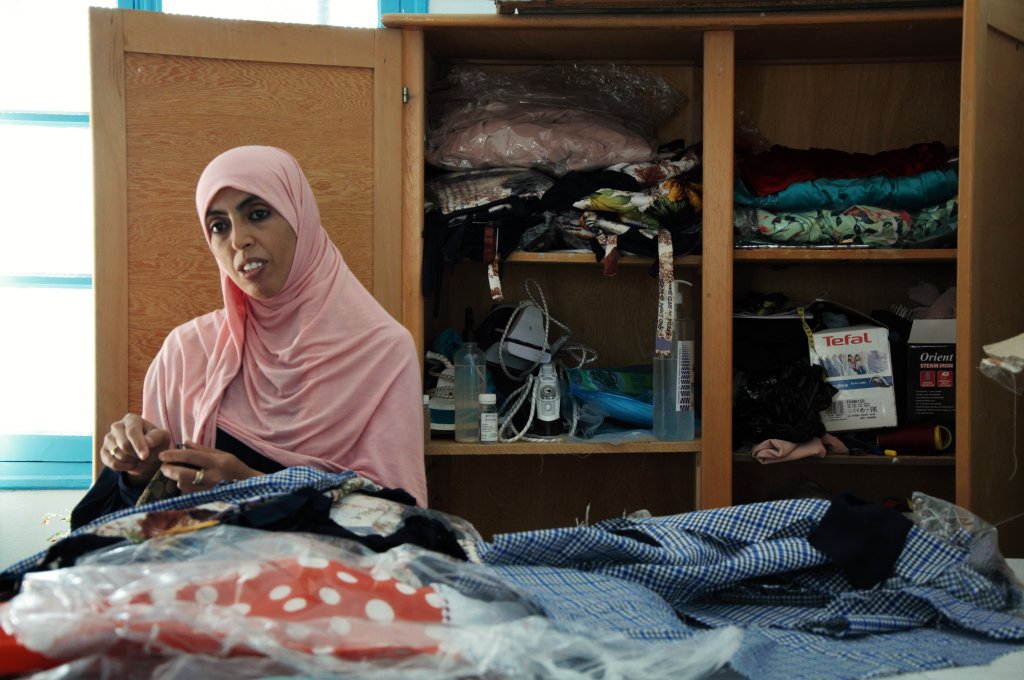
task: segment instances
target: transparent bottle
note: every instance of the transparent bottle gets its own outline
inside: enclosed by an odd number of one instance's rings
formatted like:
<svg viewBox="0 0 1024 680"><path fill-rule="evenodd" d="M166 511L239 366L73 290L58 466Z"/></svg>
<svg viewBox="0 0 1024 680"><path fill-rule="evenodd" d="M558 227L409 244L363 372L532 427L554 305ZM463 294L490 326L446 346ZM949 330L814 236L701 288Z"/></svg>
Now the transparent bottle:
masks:
<svg viewBox="0 0 1024 680"><path fill-rule="evenodd" d="M672 331L670 347L667 356L655 355L653 365L653 427L655 437L660 440L673 441L693 440L695 436L695 419L693 397L693 385L694 325L686 310L689 282L676 279L673 283L673 300L671 320Z"/></svg>
<svg viewBox="0 0 1024 680"><path fill-rule="evenodd" d="M455 437L456 442L480 442L480 412L479 395L486 392L486 358L484 353L476 344L473 328L473 309L466 307L466 322L462 345L455 353L453 362L455 378L454 403Z"/></svg>
<svg viewBox="0 0 1024 680"><path fill-rule="evenodd" d="M481 410L480 421L480 441L483 443L494 443L499 441L498 419L498 415L496 403L496 395L493 393L483 393L479 395L479 401Z"/></svg>

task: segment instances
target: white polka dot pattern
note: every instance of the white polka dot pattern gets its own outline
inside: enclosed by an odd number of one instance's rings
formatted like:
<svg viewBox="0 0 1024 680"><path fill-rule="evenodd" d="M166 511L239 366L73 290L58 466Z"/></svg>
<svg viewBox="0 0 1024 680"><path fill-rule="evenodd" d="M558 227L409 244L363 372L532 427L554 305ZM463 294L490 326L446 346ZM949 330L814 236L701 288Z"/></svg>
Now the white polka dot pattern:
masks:
<svg viewBox="0 0 1024 680"><path fill-rule="evenodd" d="M340 617L335 617L331 619L329 626L331 630L341 635L346 635L351 632L352 626L348 619Z"/></svg>
<svg viewBox="0 0 1024 680"><path fill-rule="evenodd" d="M391 606L385 601L378 599L374 599L367 602L365 607L365 611L367 618L378 623L391 623L394 619L394 612Z"/></svg>
<svg viewBox="0 0 1024 680"><path fill-rule="evenodd" d="M293 598L286 602L283 607L284 611L289 612L296 612L305 609L307 605L307 601L303 598Z"/></svg>
<svg viewBox="0 0 1024 680"><path fill-rule="evenodd" d="M196 602L202 604L211 604L217 601L218 593L214 587L206 585L201 587L196 590Z"/></svg>
<svg viewBox="0 0 1024 680"><path fill-rule="evenodd" d="M345 583L354 584L358 583L358 579L350 573L345 571L338 571L336 574L337 578Z"/></svg>
<svg viewBox="0 0 1024 680"><path fill-rule="evenodd" d="M213 574L193 575L185 586L171 587L164 584L183 577L176 574L151 590L131 598L134 604L160 603L165 620L154 621L150 613L147 618L145 637L188 653L223 653L216 626L221 626L222 641L231 645L246 645L238 635L239 617L264 620L245 624L248 630L257 630L293 652L357 659L434 651L445 630L443 615L444 599L432 588L415 586L396 581L383 572L372 573L352 565L315 556L308 556L222 566L222 575L212 566ZM199 606L210 614L202 620L215 622L212 631L206 622L201 633L192 634L189 621L195 617L194 609L175 612L176 602ZM262 643L261 650L270 649Z"/></svg>
<svg viewBox="0 0 1024 680"><path fill-rule="evenodd" d="M335 588L323 587L318 592L320 599L324 604L331 605L336 605L341 601L341 596Z"/></svg>
<svg viewBox="0 0 1024 680"><path fill-rule="evenodd" d="M268 596L271 600L277 601L286 598L291 592L291 588L286 585L280 585L271 590Z"/></svg>

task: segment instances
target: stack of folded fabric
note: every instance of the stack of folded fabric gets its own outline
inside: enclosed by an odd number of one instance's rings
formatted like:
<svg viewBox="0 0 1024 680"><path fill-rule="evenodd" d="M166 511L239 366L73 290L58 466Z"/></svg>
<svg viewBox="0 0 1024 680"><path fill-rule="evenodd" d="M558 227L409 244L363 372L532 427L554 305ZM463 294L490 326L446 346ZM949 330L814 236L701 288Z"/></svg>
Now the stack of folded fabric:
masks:
<svg viewBox="0 0 1024 680"><path fill-rule="evenodd" d="M871 154L851 153L830 149L798 149L776 146L762 153L739 155L734 193L736 245L854 245L880 247L952 247L956 242L958 177L955 154L939 141Z"/></svg>

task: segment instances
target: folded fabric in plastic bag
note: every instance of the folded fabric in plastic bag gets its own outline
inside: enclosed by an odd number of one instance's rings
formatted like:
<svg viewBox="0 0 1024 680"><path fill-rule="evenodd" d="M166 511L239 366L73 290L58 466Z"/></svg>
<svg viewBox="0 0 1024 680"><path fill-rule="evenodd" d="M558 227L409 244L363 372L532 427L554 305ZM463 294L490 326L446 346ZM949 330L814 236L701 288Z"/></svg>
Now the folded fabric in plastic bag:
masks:
<svg viewBox="0 0 1024 680"><path fill-rule="evenodd" d="M534 168L558 176L574 170L593 170L619 163L650 161L658 150L653 132L658 122L675 112L682 98L664 79L626 66L584 65L541 67L510 76L488 73L471 67L454 69L432 92L425 159L433 165L450 169L501 167Z"/></svg>

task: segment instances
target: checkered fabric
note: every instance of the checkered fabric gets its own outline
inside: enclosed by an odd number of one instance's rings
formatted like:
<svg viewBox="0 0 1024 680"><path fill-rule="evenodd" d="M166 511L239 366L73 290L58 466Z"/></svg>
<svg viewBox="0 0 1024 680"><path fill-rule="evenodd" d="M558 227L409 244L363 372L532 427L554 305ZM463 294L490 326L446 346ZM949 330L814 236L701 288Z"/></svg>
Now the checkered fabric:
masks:
<svg viewBox="0 0 1024 680"><path fill-rule="evenodd" d="M278 472L229 483L223 482L208 490L187 494L117 511L99 518L71 532L69 536L91 533L98 526L126 516L166 510L183 510L216 501L239 503L269 498L277 495L293 493L301 489L310 488L322 491L355 484L360 488L370 490L380 490L379 486L351 471L331 473L309 467L298 466L286 468ZM11 565L0 576L17 576L42 563L48 551L43 551Z"/></svg>
<svg viewBox="0 0 1024 680"><path fill-rule="evenodd" d="M808 499L756 504L645 519L614 518L591 526L504 534L479 547L480 557L540 603L546 616L575 631L610 627L635 638L654 641L685 638L706 627L743 626L745 639L730 665L750 678L811 679L869 678L889 674L987 663L1004 654L1024 649L1024 618L1009 611L1020 606L1022 593L1013 582L980 574L968 564L967 538L944 540L913 527L890 578L871 590L856 590L830 561L805 540L830 505L828 501ZM657 547L631 537L635 531L658 542ZM658 594L665 604L650 600L643 590Z"/></svg>
<svg viewBox="0 0 1024 680"><path fill-rule="evenodd" d="M943 628L917 628L887 633L838 637L783 628L773 628L760 625L742 625L743 636L740 648L730 660L730 666L741 675L759 680L840 680L868 678L901 673L986 664L1002 655L1024 649L1019 643L992 640L979 635ZM707 633L707 628L685 622L660 598L644 586L617 578L569 569L505 566L492 568L558 627L566 631L593 635L615 632L655 645L659 642L687 639ZM720 626L736 623L722 620Z"/></svg>
<svg viewBox="0 0 1024 680"><path fill-rule="evenodd" d="M755 627L744 629L743 645L729 661L732 668L746 677L767 680L828 680L872 678L910 672L932 671L944 668L985 665L1002 655L1023 649L1020 645L992 640L955 631L931 628L920 628L890 633L837 639L831 637L788 630Z"/></svg>
<svg viewBox="0 0 1024 680"><path fill-rule="evenodd" d="M517 597L568 633L613 632L655 645L705 635L709 628L743 627L743 642L729 664L743 676L769 680L839 680L988 663L1003 654L1024 649L1024 617L1012 613L1024 600L1020 587L987 564L983 569L972 566L968 534L941 539L914 526L890 577L873 589L855 590L828 558L810 545L806 538L829 507L828 501L795 499L644 519L615 518L590 526L504 534L476 545L482 564L463 564L457 578L459 591L485 601ZM74 532L86 534L99 524L128 515L168 509L183 509L214 501L243 502L313 488L322 491L366 481L352 473L330 474L309 468L291 468L278 473L114 513ZM21 573L42 562L44 553L12 566L7 573Z"/></svg>

